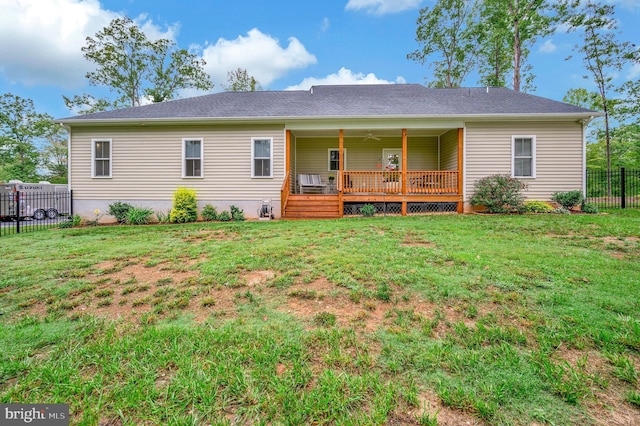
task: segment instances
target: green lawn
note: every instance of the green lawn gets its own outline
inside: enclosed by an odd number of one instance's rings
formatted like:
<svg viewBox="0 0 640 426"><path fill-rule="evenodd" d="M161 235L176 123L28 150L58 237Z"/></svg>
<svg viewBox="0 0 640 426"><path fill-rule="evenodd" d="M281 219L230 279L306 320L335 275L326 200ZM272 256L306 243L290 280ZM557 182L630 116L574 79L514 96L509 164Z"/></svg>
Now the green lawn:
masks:
<svg viewBox="0 0 640 426"><path fill-rule="evenodd" d="M597 215L448 215L358 218L338 220L223 223L133 227L117 226L59 229L0 238L0 403L69 403L73 424L476 424L634 424L640 417L640 210Z"/></svg>

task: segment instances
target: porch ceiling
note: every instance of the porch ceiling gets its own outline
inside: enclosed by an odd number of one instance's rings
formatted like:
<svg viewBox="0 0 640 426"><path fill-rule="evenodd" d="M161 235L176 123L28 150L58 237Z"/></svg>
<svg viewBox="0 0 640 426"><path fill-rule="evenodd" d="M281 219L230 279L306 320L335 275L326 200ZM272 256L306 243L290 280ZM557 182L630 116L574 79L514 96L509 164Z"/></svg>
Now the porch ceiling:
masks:
<svg viewBox="0 0 640 426"><path fill-rule="evenodd" d="M387 128L383 129L377 128L371 129L364 128L360 129L344 129L344 138L365 138L371 135L377 138L402 137L401 129L395 128ZM296 138L311 138L326 137L337 138L339 134L339 129L299 129L291 131ZM407 132L408 137L438 137L452 128L425 128L423 129L408 129Z"/></svg>

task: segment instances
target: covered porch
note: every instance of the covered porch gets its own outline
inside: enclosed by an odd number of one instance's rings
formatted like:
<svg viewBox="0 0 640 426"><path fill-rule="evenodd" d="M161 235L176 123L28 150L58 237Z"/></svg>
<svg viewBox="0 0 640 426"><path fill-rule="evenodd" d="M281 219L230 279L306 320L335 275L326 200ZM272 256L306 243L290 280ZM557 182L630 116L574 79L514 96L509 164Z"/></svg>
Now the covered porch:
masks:
<svg viewBox="0 0 640 426"><path fill-rule="evenodd" d="M405 215L413 213L433 211L463 211L462 197L463 155L464 132L461 123L458 127L406 128L380 128L370 129L371 123L367 127L339 129L287 129L286 134L286 175L282 186L281 211L284 218L305 217L338 217L359 213L359 207L365 204L374 204L378 211ZM309 176L313 176L313 180L317 185L308 185Z"/></svg>

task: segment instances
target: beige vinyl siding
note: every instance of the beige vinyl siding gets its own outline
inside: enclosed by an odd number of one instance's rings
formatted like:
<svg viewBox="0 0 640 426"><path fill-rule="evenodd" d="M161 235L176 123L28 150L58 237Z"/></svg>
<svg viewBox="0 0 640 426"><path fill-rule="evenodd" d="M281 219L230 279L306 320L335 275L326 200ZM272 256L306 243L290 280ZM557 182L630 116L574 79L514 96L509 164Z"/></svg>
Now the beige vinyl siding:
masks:
<svg viewBox="0 0 640 426"><path fill-rule="evenodd" d="M536 136L536 178L520 179L528 185L528 189L525 193L526 199L549 200L554 192L560 191L579 190L583 188L583 150L582 125L577 122L547 122L466 123L466 141L465 168L466 200L472 194L475 182L480 178L497 173L512 175L512 136Z"/></svg>
<svg viewBox="0 0 640 426"><path fill-rule="evenodd" d="M440 137L440 170L457 170L458 166L458 129L454 129L447 132Z"/></svg>
<svg viewBox="0 0 640 426"><path fill-rule="evenodd" d="M200 200L245 200L265 198L279 199L284 171L284 126L265 126L250 128L206 126L157 126L73 128L71 139L71 155L73 162L71 181L75 199L114 200L171 200L174 190L181 186L196 189ZM252 137L273 138L273 178L251 178L251 143ZM182 178L182 142L184 138L203 138L203 178ZM91 178L91 139L108 138L112 140L112 177L97 179Z"/></svg>
<svg viewBox="0 0 640 426"><path fill-rule="evenodd" d="M344 145L346 152L346 158L345 169L355 171L372 171L381 170L383 149L402 149L402 138L383 138L379 141L372 140L364 141L360 138L345 138ZM323 180L328 179L329 174L336 174L328 171L328 149L338 149L338 138L297 138L296 143L296 174L320 174ZM408 170L437 170L438 160L438 153L437 138L433 137L424 138L408 137L407 166Z"/></svg>

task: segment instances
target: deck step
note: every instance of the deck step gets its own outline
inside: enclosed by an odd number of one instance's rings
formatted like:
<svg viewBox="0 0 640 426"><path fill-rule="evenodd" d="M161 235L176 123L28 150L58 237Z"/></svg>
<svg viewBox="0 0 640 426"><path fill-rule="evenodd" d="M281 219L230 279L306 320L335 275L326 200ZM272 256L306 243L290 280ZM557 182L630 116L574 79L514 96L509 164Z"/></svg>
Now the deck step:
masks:
<svg viewBox="0 0 640 426"><path fill-rule="evenodd" d="M338 197L329 195L313 195L305 194L303 195L292 195L289 199L283 217L288 218L336 218L340 217L340 210Z"/></svg>

